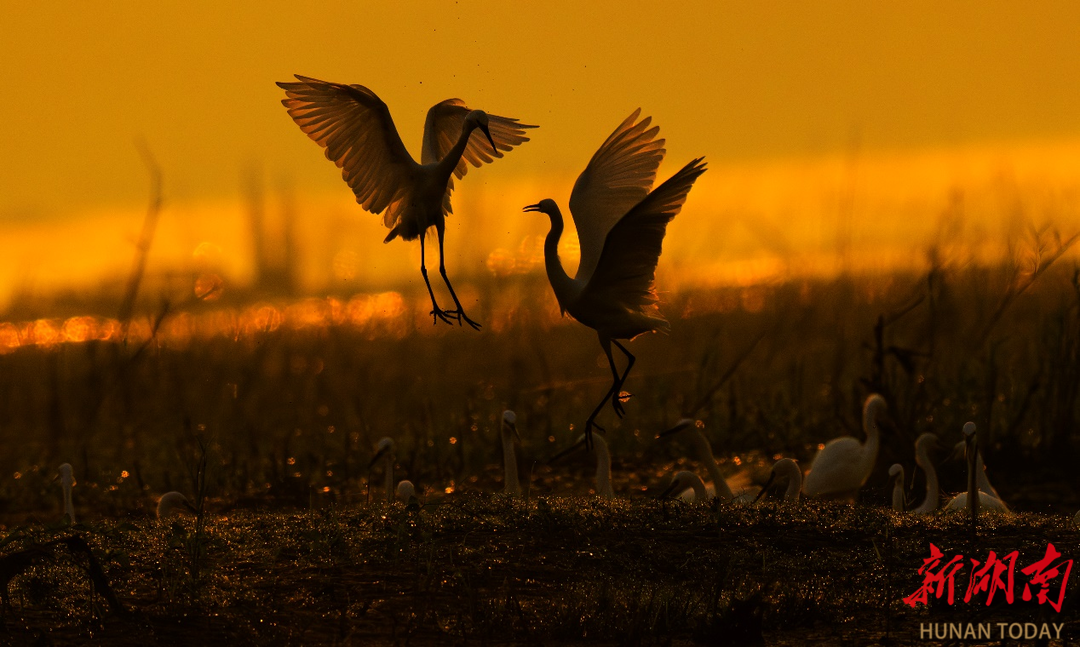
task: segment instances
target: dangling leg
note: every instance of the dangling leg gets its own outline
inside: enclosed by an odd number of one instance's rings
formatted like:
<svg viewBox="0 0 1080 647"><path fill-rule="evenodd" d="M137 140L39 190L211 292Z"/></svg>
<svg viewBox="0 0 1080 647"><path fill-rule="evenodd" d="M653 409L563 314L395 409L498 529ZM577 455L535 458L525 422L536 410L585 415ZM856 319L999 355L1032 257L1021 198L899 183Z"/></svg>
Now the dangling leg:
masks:
<svg viewBox="0 0 1080 647"><path fill-rule="evenodd" d="M586 422L585 431L585 435L586 451L592 451L592 440L591 436L593 428L606 433L606 430L594 422L596 417L604 407L614 391L616 385L613 385L601 399L598 404L589 417Z"/></svg>
<svg viewBox="0 0 1080 647"><path fill-rule="evenodd" d="M610 396L614 412L621 418L625 413L620 397L622 385L625 374L620 377L617 367L614 361L611 349L611 343L613 342L626 353L625 349L615 341L601 334L599 336L602 347L608 359L613 376L613 385L605 397L605 401ZM632 365L632 359L630 363Z"/></svg>
<svg viewBox="0 0 1080 647"><path fill-rule="evenodd" d="M425 231L421 231L419 235L421 250L421 272L426 284L432 304L433 308L430 313L433 317L433 325L436 325L438 320L441 319L449 324L453 323L448 316L448 313L439 308L429 281L425 263Z"/></svg>
<svg viewBox="0 0 1080 647"><path fill-rule="evenodd" d="M463 320L476 330L480 329L481 325L473 321L466 316L445 271L443 239L444 239L444 224L441 222L436 222L436 228L439 242L440 272L443 279L457 307L456 311L447 311L447 315L457 315L459 326Z"/></svg>
<svg viewBox="0 0 1080 647"><path fill-rule="evenodd" d="M611 341L627 356L628 363L622 375L618 380L618 388L613 396L618 402L624 402L633 396L629 393L623 394L622 389L624 383L636 359L625 347L616 340Z"/></svg>

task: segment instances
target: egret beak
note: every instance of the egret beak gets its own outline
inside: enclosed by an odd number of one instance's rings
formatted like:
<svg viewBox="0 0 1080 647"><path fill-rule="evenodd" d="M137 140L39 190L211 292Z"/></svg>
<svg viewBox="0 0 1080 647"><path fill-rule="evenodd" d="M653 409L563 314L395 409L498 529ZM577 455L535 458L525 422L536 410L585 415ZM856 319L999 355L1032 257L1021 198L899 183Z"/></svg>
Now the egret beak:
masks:
<svg viewBox="0 0 1080 647"><path fill-rule="evenodd" d="M489 129L486 125L480 125L479 127L483 132L485 134L491 145L494 153L496 156L500 156L499 152L491 135Z"/></svg>
<svg viewBox="0 0 1080 647"><path fill-rule="evenodd" d="M523 212L541 212L540 204L538 202L537 204L529 205L523 208Z"/></svg>
<svg viewBox="0 0 1080 647"><path fill-rule="evenodd" d="M770 475L766 483L755 498L753 503L757 503L766 493L774 481L776 476L776 472L770 472Z"/></svg>
<svg viewBox="0 0 1080 647"><path fill-rule="evenodd" d="M687 419L683 419L673 427L657 434L656 439L667 437L675 434L695 424L694 421Z"/></svg>
<svg viewBox="0 0 1080 647"><path fill-rule="evenodd" d="M386 455L390 449L389 446L385 446L377 452L370 462L368 466L369 471L384 455Z"/></svg>
<svg viewBox="0 0 1080 647"><path fill-rule="evenodd" d="M573 453L586 446L586 440L581 440L553 456L548 461L548 465L556 462L564 457Z"/></svg>
<svg viewBox="0 0 1080 647"><path fill-rule="evenodd" d="M673 479L673 480L668 486L658 497L660 499L667 499L672 497L676 494L675 490L677 485L679 484L677 480Z"/></svg>

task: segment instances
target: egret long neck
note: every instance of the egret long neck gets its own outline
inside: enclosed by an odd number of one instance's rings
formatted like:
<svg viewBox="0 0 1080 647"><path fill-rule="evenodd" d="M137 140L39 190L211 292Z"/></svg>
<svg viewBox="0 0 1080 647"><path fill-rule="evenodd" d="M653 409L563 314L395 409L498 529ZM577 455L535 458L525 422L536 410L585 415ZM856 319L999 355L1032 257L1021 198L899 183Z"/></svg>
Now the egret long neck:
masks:
<svg viewBox="0 0 1080 647"><path fill-rule="evenodd" d="M475 126L470 124L463 124L462 130L456 143L438 163L437 169L439 177L448 180L459 162L468 143L471 133Z"/></svg>
<svg viewBox="0 0 1080 647"><path fill-rule="evenodd" d="M560 211L556 208L553 213L548 213L551 223L551 228L546 238L544 247L546 272L561 308L565 311L568 304L576 295L577 290L573 280L566 273L562 266L558 251L558 244L564 229L564 222Z"/></svg>
<svg viewBox="0 0 1080 647"><path fill-rule="evenodd" d="M597 494L604 498L614 498L614 494L611 479L611 462L610 453L605 441L597 435L593 435L593 441L594 449L597 459L597 469L596 474Z"/></svg>
<svg viewBox="0 0 1080 647"><path fill-rule="evenodd" d="M699 460L704 463L706 468L709 473L714 486L714 495L722 499L732 500L734 496L722 475L713 455L709 442L700 430L694 429L693 434L693 443L699 456Z"/></svg>
<svg viewBox="0 0 1080 647"><path fill-rule="evenodd" d="M520 495L521 491L518 474L513 435L509 431L504 428L501 436L503 449L505 482L504 487L504 493L510 495Z"/></svg>
<svg viewBox="0 0 1080 647"><path fill-rule="evenodd" d="M913 511L917 514L925 514L936 510L938 506L939 494L939 484L937 474L932 462L928 454L925 444L919 443L916 449L916 462L926 475L926 496L922 504Z"/></svg>

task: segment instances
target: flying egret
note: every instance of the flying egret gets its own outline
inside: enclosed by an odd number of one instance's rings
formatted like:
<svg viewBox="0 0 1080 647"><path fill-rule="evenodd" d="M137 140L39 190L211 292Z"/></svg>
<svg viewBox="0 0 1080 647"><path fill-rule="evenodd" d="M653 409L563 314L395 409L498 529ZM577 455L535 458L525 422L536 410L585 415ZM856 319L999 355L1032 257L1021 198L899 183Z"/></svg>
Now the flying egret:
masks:
<svg viewBox="0 0 1080 647"><path fill-rule="evenodd" d="M977 509L982 508L1002 512L1009 512L1007 505L998 497L987 491L993 491L983 469L977 445L976 428L974 422L967 422L964 426L962 431L965 438L965 452L968 459L969 484L976 494L975 514L979 514ZM961 493L952 498L946 505L946 510L968 510L970 491Z"/></svg>
<svg viewBox="0 0 1080 647"><path fill-rule="evenodd" d="M452 210L450 200L454 176L461 180L467 172L469 162L477 168L528 140L524 130L536 126L518 123L518 120L469 109L460 99L449 99L436 104L427 113L420 164L416 163L403 144L385 103L366 87L329 82L297 75L298 82L277 82L288 97L281 101L303 132L325 149L326 157L342 169L342 177L352 190L362 208L376 214L384 212L383 223L390 231L384 242L400 237L407 242L419 238L421 249L421 271L431 299L433 323L455 317L459 325L464 321L477 330L481 326L467 317L446 273L444 259L444 219ZM426 232L434 225L439 244L439 270L457 309L444 312L437 303L426 271L424 245ZM479 128L487 141L474 133Z"/></svg>
<svg viewBox="0 0 1080 647"><path fill-rule="evenodd" d="M690 446L694 451L699 462L704 463L706 469L712 482L715 495L723 500L732 501L743 497L744 493L740 492L740 497L736 497L725 479L722 475L714 457L710 443L703 433L704 421L687 418L683 418L673 427L657 435L657 439L676 435L680 432L686 431Z"/></svg>
<svg viewBox="0 0 1080 647"><path fill-rule="evenodd" d="M708 493L704 483L698 475L691 471L684 470L676 473L671 483L660 496L659 498L668 498L676 495L679 499L696 502L709 500L711 498Z"/></svg>
<svg viewBox="0 0 1080 647"><path fill-rule="evenodd" d="M600 435L592 438L592 450L596 456L597 465L595 478L597 495L603 498L610 499L615 498L611 478L611 459L609 450L605 440ZM549 462L553 462L579 449L588 447L586 434L581 434L575 444L552 457Z"/></svg>
<svg viewBox="0 0 1080 647"><path fill-rule="evenodd" d="M757 496L759 500L775 480L787 480L787 485L782 500L792 502L797 501L802 487L803 478L801 470L796 461L790 458L782 458L775 462L770 471L770 475L765 485Z"/></svg>
<svg viewBox="0 0 1080 647"><path fill-rule="evenodd" d="M862 424L867 437L865 444L854 437L847 436L830 440L817 454L804 481L803 492L809 496L831 498L854 501L860 488L865 484L873 470L878 451L880 422L887 407L882 395L872 394L864 402Z"/></svg>
<svg viewBox="0 0 1080 647"><path fill-rule="evenodd" d="M156 515L158 519L165 519L186 510L187 511L197 515L197 511L184 494L176 491L172 491L162 495L159 499L156 511Z"/></svg>
<svg viewBox="0 0 1080 647"><path fill-rule="evenodd" d="M396 497L403 503L407 504L414 498L416 493L414 484L408 480L402 480L397 484L396 491Z"/></svg>
<svg viewBox="0 0 1080 647"><path fill-rule="evenodd" d="M58 467L60 480L63 492L64 513L67 517L70 524L75 524L76 520L73 506L72 493L72 489L75 484L72 466L68 463L64 463Z"/></svg>
<svg viewBox="0 0 1080 647"><path fill-rule="evenodd" d="M520 441L520 435L516 426L516 414L511 410L505 410L502 417L501 436L504 464L504 494L511 496L520 496L522 492L518 476L518 468L515 447L515 440Z"/></svg>
<svg viewBox="0 0 1080 647"><path fill-rule="evenodd" d="M898 463L891 466L888 473L890 482L892 486L892 507L894 511L901 512L905 511L905 497L904 486L905 480L904 469L902 465Z"/></svg>
<svg viewBox="0 0 1080 647"><path fill-rule="evenodd" d="M393 502L395 493L394 476L394 467L396 460L394 441L388 437L384 437L377 442L375 453L368 467L369 471L381 460L384 464L384 489L387 502Z"/></svg>
<svg viewBox="0 0 1080 647"><path fill-rule="evenodd" d="M585 432L587 443L592 443L592 431L596 418L609 398L617 416L624 416L622 387L636 359L618 340L630 340L646 332L669 331L670 325L658 312L654 278L667 224L678 214L695 180L706 170L703 158L696 158L650 193L658 167L664 155L663 139L654 139L659 127L649 128L651 117L636 123L641 109L635 110L604 142L578 178L571 193L570 208L578 233L581 255L575 278L568 277L558 256L558 243L564 228L563 216L554 200L546 199L524 208L525 212L542 212L549 217L551 225L544 247L547 274L562 312L596 330L613 375L613 384L586 421ZM623 352L628 362L621 376L612 355L612 343Z"/></svg>
<svg viewBox="0 0 1080 647"><path fill-rule="evenodd" d="M911 512L915 514L927 514L937 509L939 504L940 494L938 477L930 455L931 450L940 447L937 435L928 432L920 435L915 442L915 458L917 466L922 469L926 477L926 494L922 503Z"/></svg>

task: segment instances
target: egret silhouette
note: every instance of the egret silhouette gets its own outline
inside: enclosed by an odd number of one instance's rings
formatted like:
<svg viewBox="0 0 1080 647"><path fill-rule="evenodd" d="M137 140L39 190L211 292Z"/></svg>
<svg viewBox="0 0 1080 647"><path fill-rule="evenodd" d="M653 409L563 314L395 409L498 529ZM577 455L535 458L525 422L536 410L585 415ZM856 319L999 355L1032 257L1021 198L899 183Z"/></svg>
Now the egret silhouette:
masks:
<svg viewBox="0 0 1080 647"><path fill-rule="evenodd" d="M686 501L691 501L695 502L706 501L712 498L708 493L705 485L701 478L692 471L683 470L676 473L670 485L661 494L659 498L663 499L673 497Z"/></svg>
<svg viewBox="0 0 1080 647"><path fill-rule="evenodd" d="M518 123L518 120L469 109L460 99L448 99L437 104L428 111L424 130L421 163L417 163L404 146L385 103L365 86L336 83L295 75L299 82L277 82L288 97L281 101L303 132L325 149L326 157L342 169L342 177L354 192L357 202L366 210L376 214L383 213L383 223L391 230L383 242L399 237L406 241L419 238L421 246L421 271L432 302L433 323L453 317L477 329L481 326L467 317L446 273L444 258L444 219L452 210L450 200L455 175L459 180L465 176L470 162L476 168L527 140L525 129L537 126ZM434 225L439 244L439 271L457 308L453 311L444 311L438 306L426 271L424 245L426 232ZM473 133L478 129L486 136L487 141Z"/></svg>
<svg viewBox="0 0 1080 647"><path fill-rule="evenodd" d="M197 515L197 511L182 492L172 491L162 495L159 500L156 510L156 515L158 519L165 519L181 512L186 511Z"/></svg>
<svg viewBox="0 0 1080 647"><path fill-rule="evenodd" d="M867 436L865 444L854 437L847 436L830 440L816 456L804 481L803 492L809 496L832 498L854 501L860 488L865 484L873 470L879 448L879 424L887 407L883 397L874 393L866 399L863 409L863 428Z"/></svg>
<svg viewBox="0 0 1080 647"><path fill-rule="evenodd" d="M610 500L615 497L611 478L611 456L607 445L602 437L598 436L592 439L592 445L591 449L596 455L597 465L595 478L596 482L596 495ZM587 448L586 437L583 433L578 439L575 444L552 457L549 462L553 462L582 448Z"/></svg>
<svg viewBox="0 0 1080 647"><path fill-rule="evenodd" d="M705 425L703 421L687 418L683 418L671 428L658 434L657 438L671 437L685 431L682 435L687 439L699 462L703 463L712 483L712 494L723 501L745 503L752 501L758 493L745 487L747 481L744 474L737 474L732 477L732 481L740 491L736 495L731 488L731 484L722 475L713 453L711 446L703 431Z"/></svg>
<svg viewBox="0 0 1080 647"><path fill-rule="evenodd" d="M406 505L415 497L416 492L414 484L408 480L402 480L397 484L396 491L396 498Z"/></svg>
<svg viewBox="0 0 1080 647"><path fill-rule="evenodd" d="M915 442L915 458L917 466L923 470L926 478L926 492L923 502L911 512L917 514L928 514L938 508L940 496L939 480L930 455L931 450L940 447L939 439L935 434L927 432L920 435Z"/></svg>
<svg viewBox="0 0 1080 647"><path fill-rule="evenodd" d="M64 463L59 466L58 471L63 493L64 512L67 517L70 524L75 524L76 520L73 505L72 491L75 483L72 466L68 463Z"/></svg>
<svg viewBox="0 0 1080 647"><path fill-rule="evenodd" d="M665 152L663 139L654 139L660 128L649 126L651 117L636 122L641 110L635 110L604 142L577 179L570 197L570 208L578 234L581 256L575 278L569 278L558 257L558 243L565 225L557 204L549 198L525 207L523 211L545 213L552 223L544 245L547 275L563 314L569 313L576 320L596 330L613 375L613 384L588 418L585 428L586 443L591 445L593 427L605 431L594 422L610 396L613 409L620 418L625 414L622 402L631 395L622 393L622 387L636 359L618 340L630 340L646 332L669 331L669 324L658 312L654 278L667 224L679 213L695 180L707 169L702 158L696 158L650 193L656 172ZM628 358L621 376L612 355L612 343Z"/></svg>
<svg viewBox="0 0 1080 647"><path fill-rule="evenodd" d="M988 478L980 449L976 447L975 452L975 474L978 490L983 494L993 498L1005 505L1001 497ZM949 458L966 457L968 445L975 443L976 423L968 421L964 426L962 431L964 438L955 445L953 455Z"/></svg>
<svg viewBox="0 0 1080 647"><path fill-rule="evenodd" d="M966 422L962 431L964 438L963 442L965 454L968 459L968 475L969 491L960 493L951 499L946 505L946 510L962 510L969 509L969 502L974 492L974 514L977 515L980 507L990 510L1009 513L1008 507L999 497L986 476L981 457L981 453L978 449L975 422Z"/></svg>
<svg viewBox="0 0 1080 647"><path fill-rule="evenodd" d="M782 500L790 502L798 501L800 492L802 488L803 476L797 462L790 458L782 458L775 462L770 471L770 475L765 485L760 491L755 501L763 496L777 478L782 482L786 479L787 485Z"/></svg>
<svg viewBox="0 0 1080 647"><path fill-rule="evenodd" d="M901 512L905 511L905 497L904 486L905 480L904 469L901 464L897 463L891 466L888 473L891 486L892 486L891 493L892 507L894 511Z"/></svg>

